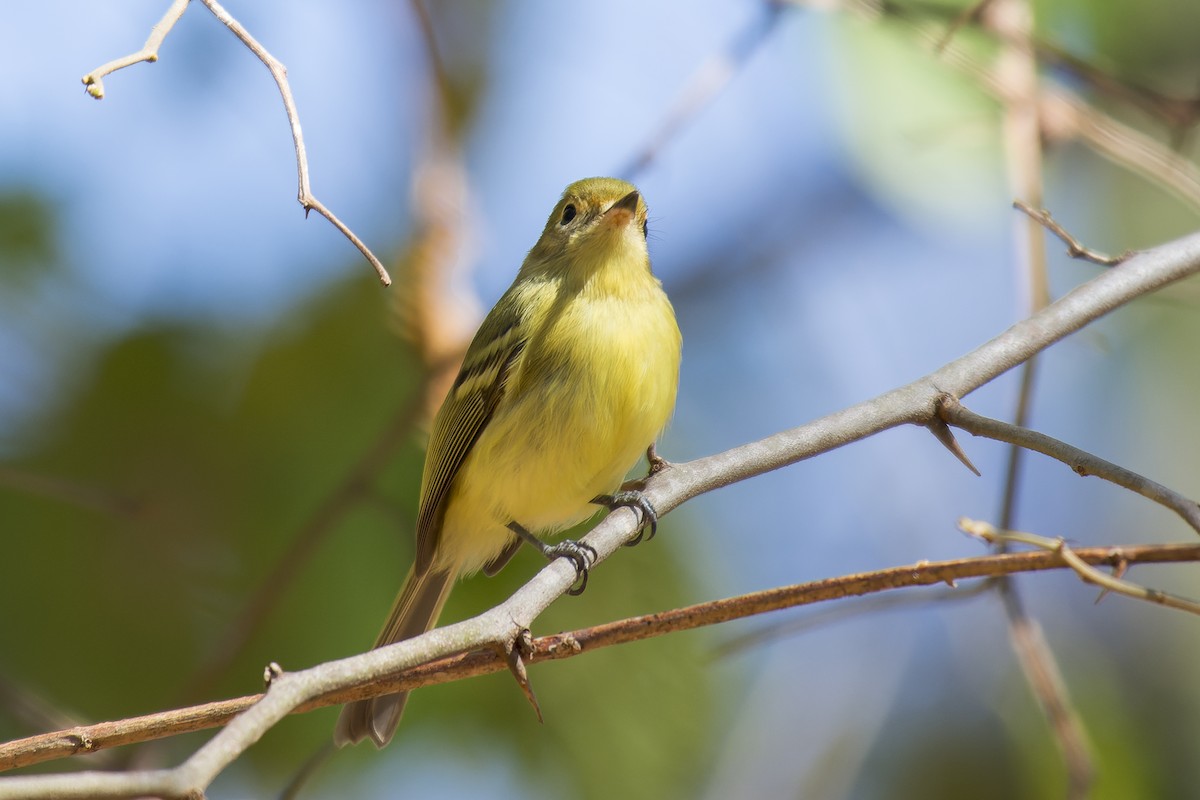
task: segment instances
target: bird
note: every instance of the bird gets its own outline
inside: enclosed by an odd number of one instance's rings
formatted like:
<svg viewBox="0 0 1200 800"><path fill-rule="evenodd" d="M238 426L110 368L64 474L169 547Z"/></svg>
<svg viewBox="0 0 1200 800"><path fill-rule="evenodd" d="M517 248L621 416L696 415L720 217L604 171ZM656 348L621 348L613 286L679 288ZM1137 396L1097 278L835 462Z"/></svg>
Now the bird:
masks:
<svg viewBox="0 0 1200 800"><path fill-rule="evenodd" d="M543 539L591 517L598 507L636 506L653 533L656 517L653 507L637 490L620 490L626 474L663 431L674 411L683 343L672 306L649 262L647 204L637 188L622 179L597 177L574 182L566 188L511 285L487 315L466 351L463 364L433 422L421 483L414 561L374 646L380 647L420 635L434 626L455 580L482 570L491 576L501 569L525 541L550 558L570 558L583 582L574 592L583 591L594 550L571 540L549 545ZM369 738L381 749L392 739L405 707L407 692L348 703L341 712L333 738L339 747Z"/></svg>

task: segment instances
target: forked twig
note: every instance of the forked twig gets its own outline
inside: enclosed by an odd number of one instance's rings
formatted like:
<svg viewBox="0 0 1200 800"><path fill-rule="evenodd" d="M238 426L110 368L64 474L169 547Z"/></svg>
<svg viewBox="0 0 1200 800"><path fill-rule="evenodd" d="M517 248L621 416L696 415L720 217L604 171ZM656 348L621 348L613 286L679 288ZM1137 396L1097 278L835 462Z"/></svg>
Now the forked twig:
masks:
<svg viewBox="0 0 1200 800"><path fill-rule="evenodd" d="M391 278L383 264L357 235L313 195L310 186L308 163L297 110L286 76L286 67L273 56L234 18L215 0L200 0L220 22L226 26L268 69L276 83L283 101L293 138L298 174L298 200L306 212L315 211L327 219L358 249L374 268L382 284L386 286L391 285ZM83 76L82 80L89 94L99 100L104 96L102 78L118 70L142 62L154 63L158 58L158 48L187 8L189 0L174 0L161 20L152 27L151 33L142 49L134 53L111 61Z"/></svg>
<svg viewBox="0 0 1200 800"><path fill-rule="evenodd" d="M967 534L992 544L1004 542L1023 544L1058 554L1084 581L1096 584L1107 592L1111 592L1195 614L1200 614L1200 602L1162 591L1142 586L1105 573L1097 569L1068 546L1062 537L1050 538L1024 532L999 529L986 522L962 518L958 522L958 527ZM1122 569L1127 562L1120 557L1119 548L1113 548L1113 555L1117 568Z"/></svg>

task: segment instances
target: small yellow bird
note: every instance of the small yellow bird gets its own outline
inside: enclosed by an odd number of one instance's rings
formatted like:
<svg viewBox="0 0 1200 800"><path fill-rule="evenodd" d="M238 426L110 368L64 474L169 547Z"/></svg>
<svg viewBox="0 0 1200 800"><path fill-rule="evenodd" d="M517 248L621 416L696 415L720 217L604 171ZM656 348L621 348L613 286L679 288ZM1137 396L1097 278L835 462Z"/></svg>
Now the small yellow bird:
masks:
<svg viewBox="0 0 1200 800"><path fill-rule="evenodd" d="M586 584L591 549L568 540L552 547L539 539L587 519L596 505L638 505L653 531L654 511L638 493L618 492L625 474L665 427L675 403L681 354L681 337L670 302L650 268L647 244L647 207L634 185L612 178L590 178L568 186L512 284L485 319L467 351L462 368L435 419L424 467L417 524L415 560L375 645L379 647L416 636L432 628L457 577L481 570L494 575L526 540L549 558L568 557ZM333 737L339 746L371 738L381 748L393 737L408 693L353 702L343 708Z"/></svg>

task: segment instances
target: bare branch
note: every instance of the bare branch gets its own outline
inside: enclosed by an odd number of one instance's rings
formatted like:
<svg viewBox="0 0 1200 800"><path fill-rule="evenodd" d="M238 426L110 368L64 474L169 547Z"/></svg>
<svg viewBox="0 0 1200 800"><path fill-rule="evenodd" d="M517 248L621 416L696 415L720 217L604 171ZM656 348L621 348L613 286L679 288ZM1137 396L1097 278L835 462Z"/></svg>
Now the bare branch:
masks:
<svg viewBox="0 0 1200 800"><path fill-rule="evenodd" d="M1200 533L1200 504L1146 477L1044 434L1015 425L982 416L969 410L953 397L945 396L940 407L940 416L947 422L972 434L1004 442L1041 453L1065 464L1081 476L1093 475L1134 492L1174 511L1196 531Z"/></svg>
<svg viewBox="0 0 1200 800"><path fill-rule="evenodd" d="M374 268L382 284L386 286L391 285L391 278L382 263L357 235L312 194L308 174L308 163L297 110L286 76L286 67L276 59L235 19L215 0L200 0L218 20L228 28L269 70L279 89L292 133L297 162L298 180L298 200L307 212L315 210L332 224L358 249ZM142 50L110 62L85 75L83 81L92 96L100 100L104 95L101 79L114 71L143 61L154 62L158 57L157 52L162 42L186 9L189 0L174 0L164 17L152 29L150 36Z"/></svg>
<svg viewBox="0 0 1200 800"><path fill-rule="evenodd" d="M530 643L527 659L533 663L570 658L605 647L629 643L790 608L854 597L886 597L888 591L925 586L957 586L960 581L995 578L999 575L1070 568L1072 557L1087 565L1105 565L1200 562L1200 543L1081 548L1068 555L1051 548L1046 552L1033 551L913 564L761 591L537 638ZM254 695L111 722L69 728L0 745L0 771L223 725L264 696ZM329 692L291 710L295 714L366 697L411 690L509 669L506 659L497 649L487 648L450 656L366 683ZM947 598L973 597L975 587L949 588ZM916 602L930 602L929 595L895 595ZM6 797L7 783L0 779L0 798Z"/></svg>

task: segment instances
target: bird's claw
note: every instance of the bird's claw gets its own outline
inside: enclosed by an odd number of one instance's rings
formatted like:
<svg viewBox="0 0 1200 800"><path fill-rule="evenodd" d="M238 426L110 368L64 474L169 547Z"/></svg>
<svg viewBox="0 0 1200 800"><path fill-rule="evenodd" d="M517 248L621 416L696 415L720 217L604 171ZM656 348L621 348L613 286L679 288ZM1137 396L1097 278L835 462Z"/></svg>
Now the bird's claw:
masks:
<svg viewBox="0 0 1200 800"><path fill-rule="evenodd" d="M575 569L579 584L568 590L568 594L575 596L582 594L587 585L590 566L597 560L597 552L591 545L568 539L548 547L544 552L548 559L553 559L561 557L569 560Z"/></svg>
<svg viewBox="0 0 1200 800"><path fill-rule="evenodd" d="M653 539L657 532L658 513L652 503L640 490L623 490L611 495L601 495L594 499L594 503L606 506L610 511L622 507L629 507L639 512L641 521L636 537L625 543L625 546L634 546L640 543L644 538L648 540ZM649 536L645 536L645 530L648 525L650 531Z"/></svg>

